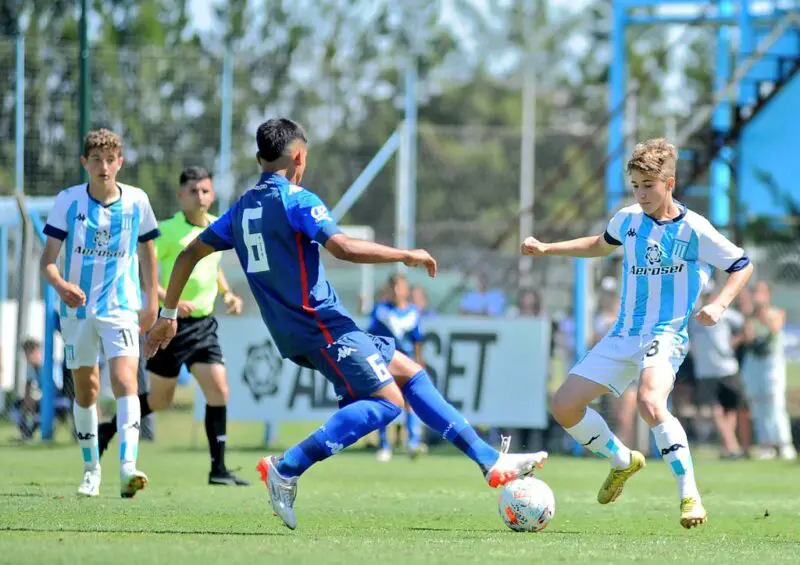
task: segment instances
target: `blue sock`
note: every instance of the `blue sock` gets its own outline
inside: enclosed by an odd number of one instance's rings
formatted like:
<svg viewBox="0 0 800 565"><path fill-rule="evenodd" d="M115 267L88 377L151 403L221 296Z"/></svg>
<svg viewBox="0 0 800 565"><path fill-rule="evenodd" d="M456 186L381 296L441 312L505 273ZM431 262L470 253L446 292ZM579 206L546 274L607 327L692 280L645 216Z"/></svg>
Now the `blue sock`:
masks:
<svg viewBox="0 0 800 565"><path fill-rule="evenodd" d="M351 445L367 434L390 423L401 413L401 409L388 401L377 398L368 398L355 401L334 413L328 421L307 438L285 452L277 465L278 472L285 477L299 476L315 463L321 461Z"/></svg>
<svg viewBox="0 0 800 565"><path fill-rule="evenodd" d="M464 417L452 405L447 402L428 377L427 373L423 370L410 379L402 389L405 398L421 420L477 463L484 473L494 465L499 457L499 452L482 440Z"/></svg>
<svg viewBox="0 0 800 565"><path fill-rule="evenodd" d="M406 425L408 436L408 447L413 449L419 447L421 440L421 422L418 416L411 410L406 410Z"/></svg>
<svg viewBox="0 0 800 565"><path fill-rule="evenodd" d="M388 439L388 426L384 426L379 428L378 432L379 436L379 449L392 449Z"/></svg>

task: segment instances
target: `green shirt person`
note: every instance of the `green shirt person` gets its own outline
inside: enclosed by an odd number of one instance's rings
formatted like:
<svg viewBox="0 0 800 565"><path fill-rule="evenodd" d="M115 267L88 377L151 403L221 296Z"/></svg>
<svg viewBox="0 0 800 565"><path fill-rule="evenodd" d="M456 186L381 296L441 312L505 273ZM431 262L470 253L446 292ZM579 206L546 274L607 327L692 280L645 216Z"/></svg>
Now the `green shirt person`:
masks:
<svg viewBox="0 0 800 565"><path fill-rule="evenodd" d="M178 306L179 314L178 333L168 346L146 362L151 384L149 394L139 396L143 415L170 407L182 365L187 366L197 380L206 398L205 428L208 440L211 462L208 484L249 486L249 482L234 475L225 465L225 453L228 388L224 361L217 334L218 324L213 314L216 297L221 294L229 315L242 313L242 299L232 292L220 266L221 253L215 253L203 259L194 271L185 288ZM211 173L205 168L193 166L183 170L180 176L180 189L178 194L181 210L172 217L160 223L161 236L156 243L156 253L159 269L158 300L163 301L170 276L177 257L215 218L208 212L215 199ZM100 425L100 452L104 452L116 430L116 421Z"/></svg>

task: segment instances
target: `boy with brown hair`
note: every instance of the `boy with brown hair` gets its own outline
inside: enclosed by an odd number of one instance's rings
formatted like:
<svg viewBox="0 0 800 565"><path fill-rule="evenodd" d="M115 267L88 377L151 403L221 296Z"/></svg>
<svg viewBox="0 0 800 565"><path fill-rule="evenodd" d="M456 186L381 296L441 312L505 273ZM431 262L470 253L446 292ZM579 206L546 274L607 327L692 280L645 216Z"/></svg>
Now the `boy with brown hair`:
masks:
<svg viewBox="0 0 800 565"><path fill-rule="evenodd" d="M90 182L65 189L58 193L44 229L47 239L40 266L44 276L61 298L60 314L67 367L72 370L75 386L74 421L84 463L84 477L77 493L86 496L98 496L101 478L98 448L98 419L96 403L100 385L97 361L101 346L109 364L112 388L117 399L118 431L121 439L120 452L121 497L130 498L147 485L147 476L136 468L140 423L140 409L137 386L137 373L139 358L139 334L148 331L155 321L158 307L156 258L153 241L160 233L147 194L139 188L118 183L116 179L123 162L121 137L106 129L88 132L80 162L89 174ZM56 263L63 245L65 252L63 269ZM140 286L140 267L143 272Z"/></svg>
<svg viewBox="0 0 800 565"><path fill-rule="evenodd" d="M624 248L619 316L610 330L572 370L551 401L552 414L572 437L600 457L609 460L612 468L598 495L598 502L606 504L618 499L627 480L645 465L644 455L626 447L610 430L604 419L588 405L607 391L619 396L635 378L639 381L637 402L640 414L651 428L662 456L676 478L681 502L681 526L688 528L705 523L707 517L696 483L686 434L680 422L668 411L667 402L677 372L686 354L687 326L701 292L708 282L715 267L731 274L715 299L701 308L696 315L698 322L707 326L714 325L747 282L752 272L752 266L744 251L719 233L707 219L689 210L673 198L677 153L674 146L660 137L637 145L627 165L636 203L619 211L612 217L604 234L555 243L543 243L533 237L526 238L521 247L523 254L537 256L603 257L620 247Z"/></svg>

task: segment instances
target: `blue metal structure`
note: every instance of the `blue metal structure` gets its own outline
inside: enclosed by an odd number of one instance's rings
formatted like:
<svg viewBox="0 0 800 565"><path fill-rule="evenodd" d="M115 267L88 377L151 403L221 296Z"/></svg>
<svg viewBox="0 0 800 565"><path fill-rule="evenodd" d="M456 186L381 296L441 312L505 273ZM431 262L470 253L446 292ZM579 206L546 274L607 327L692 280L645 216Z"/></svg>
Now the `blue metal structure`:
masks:
<svg viewBox="0 0 800 565"><path fill-rule="evenodd" d="M739 194L752 194L751 185L742 182L744 164L753 160L749 153L765 152L762 163L772 156L774 165L787 169L786 157L777 157L783 161L779 166L773 157L781 154L780 148L790 149L797 128L785 123L788 118L800 125L796 109L800 99L800 76L790 82L800 67L800 29L791 28L759 61L740 84L735 100L722 100L714 110L711 121L713 136L707 149L710 157L702 166L710 165L708 196L709 220L722 229L730 227L732 205L731 186L734 169L739 178ZM731 62L740 65L755 53L758 40L768 35L773 24L789 15L788 2L759 2L759 13L754 13L752 0L713 0L706 2L691 0L614 0L613 8L609 109L610 116L605 177L607 196L607 211L610 215L618 209L625 196L624 163L625 102L627 91L627 51L626 31L632 26L678 24L717 25L717 49L715 61L714 90L719 93L732 78ZM747 143L748 132L747 121L763 108L769 113L771 103L774 108L774 121L783 120L784 139L775 136L775 128L755 137L758 141ZM583 271L582 260L576 260L576 322L578 328L585 326L586 320L580 317L584 312ZM661 15L650 10L648 14L632 13L641 8L656 8L665 5L679 5L701 15L693 16L678 14ZM794 97L784 93L774 104L769 101L785 84L797 92ZM738 51L732 54L731 37L734 26L738 31ZM768 96L763 96L759 88L765 81L774 87ZM800 173L800 164L796 164L792 179ZM761 130L769 119L761 116ZM741 111L749 108L749 114L745 119ZM796 14L800 6L794 5L791 13ZM699 175L696 169L690 182ZM682 160L686 148L680 148ZM576 353L584 349L576 345ZM732 163L738 163L738 169L733 168Z"/></svg>
<svg viewBox="0 0 800 565"><path fill-rule="evenodd" d="M356 202L367 189L371 183L397 151L399 150L401 142L401 131L398 129L391 135L347 190L332 210L333 217L339 222L347 212Z"/></svg>
<svg viewBox="0 0 800 565"><path fill-rule="evenodd" d="M45 321L43 351L43 363L41 371L41 377L42 397L40 403L40 419L41 439L47 441L52 440L54 425L55 384L53 379L54 371L54 334L57 326L56 315L56 292L50 284L44 284L44 309ZM44 234L44 223L39 215L34 213L30 215L34 226L34 230L43 245L46 238Z"/></svg>
<svg viewBox="0 0 800 565"><path fill-rule="evenodd" d="M607 210L610 214L617 209L625 193L623 173L624 113L627 74L626 33L630 26L675 24L718 25L718 42L714 84L716 90L727 84L731 74L730 64L731 56L730 38L731 28L737 27L740 40L736 60L739 65L753 53L760 28L769 29L769 25L788 15L787 2L760 2L759 13L754 13L750 0L714 0L707 2L692 0L617 0L613 3L612 42L609 107L610 119L607 151L608 159L606 168ZM711 122L715 135L713 152L718 158L712 165L711 186L709 191L711 220L718 226L728 226L730 222L730 164L736 147L729 144L734 121L731 101L725 101L717 107ZM671 13L667 15L651 14L643 15L631 12L641 8L652 8L664 5L681 6L688 11L701 12L698 16ZM736 105L742 105L752 93L743 82ZM800 44L794 46L796 56L800 53ZM763 66L749 73L764 72Z"/></svg>

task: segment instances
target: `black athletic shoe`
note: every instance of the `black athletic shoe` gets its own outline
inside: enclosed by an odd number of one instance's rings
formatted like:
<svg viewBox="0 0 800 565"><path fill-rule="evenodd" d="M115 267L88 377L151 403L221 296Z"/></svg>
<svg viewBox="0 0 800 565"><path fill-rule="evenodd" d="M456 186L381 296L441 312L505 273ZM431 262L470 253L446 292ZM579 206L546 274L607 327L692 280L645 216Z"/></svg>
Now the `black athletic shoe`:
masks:
<svg viewBox="0 0 800 565"><path fill-rule="evenodd" d="M220 471L212 471L209 475L208 484L213 485L240 486L251 486L251 482L239 477L229 470L225 469Z"/></svg>

